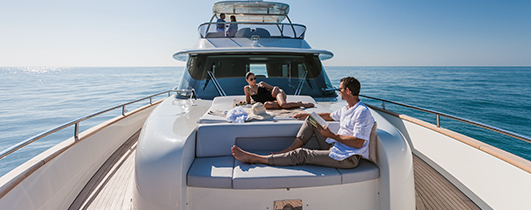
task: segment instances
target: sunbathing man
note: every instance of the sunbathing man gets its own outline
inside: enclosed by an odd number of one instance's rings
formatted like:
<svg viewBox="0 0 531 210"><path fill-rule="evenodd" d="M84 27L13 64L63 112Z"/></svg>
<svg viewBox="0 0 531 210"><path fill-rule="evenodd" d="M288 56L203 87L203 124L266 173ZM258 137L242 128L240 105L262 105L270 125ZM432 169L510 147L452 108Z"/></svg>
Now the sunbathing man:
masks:
<svg viewBox="0 0 531 210"><path fill-rule="evenodd" d="M360 84L358 80L352 77L341 78L340 91L341 99L346 101L348 105L332 113L320 113L319 116L328 121L340 121L340 128L337 134L331 132L328 127L321 128L318 126L313 126L307 119L308 113L298 114L293 118L302 119L306 119L292 144L287 148L277 153L273 153L267 156L258 155L243 150L236 146L232 146L232 154L236 159L245 163L256 163L280 166L308 164L339 168L355 168L358 164L360 158L369 158L368 149L370 132L375 121L367 107L359 99ZM309 141L313 134L315 134L321 150L313 150L300 147Z"/></svg>
<svg viewBox="0 0 531 210"><path fill-rule="evenodd" d="M244 90L246 97L246 103L251 105L251 97L254 101L263 103L266 109L284 109L304 107L307 108L315 106L313 103L293 102L286 102L287 97L286 93L281 89L276 86L272 86L262 81L257 84L256 78L253 72L248 72L246 75L246 80L249 85L245 86Z"/></svg>

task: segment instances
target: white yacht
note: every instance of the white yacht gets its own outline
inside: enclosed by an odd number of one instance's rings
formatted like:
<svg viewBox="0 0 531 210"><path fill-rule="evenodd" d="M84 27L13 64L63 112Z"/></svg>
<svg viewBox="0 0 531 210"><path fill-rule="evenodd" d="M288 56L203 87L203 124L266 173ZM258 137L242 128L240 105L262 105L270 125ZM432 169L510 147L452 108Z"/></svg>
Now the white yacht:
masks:
<svg viewBox="0 0 531 210"><path fill-rule="evenodd" d="M233 145L261 154L281 150L290 144L303 122L290 117L296 112L332 112L347 104L339 99L320 61L333 57L332 52L311 48L304 38L306 30L304 25L292 23L288 16L290 6L284 3L256 1L222 1L214 4L212 18L199 26L199 40L194 48L175 53L175 59L187 62L179 87L134 101L75 120L26 140L0 153L2 158L56 131L74 126L73 137L36 156L0 178L0 209L294 209L531 209L531 204L524 201L531 193L531 162L477 140L441 127L438 120L441 116L495 131L531 143L531 138L447 114L368 96L363 97L381 101L381 107L368 105L378 125L373 134L376 140L371 143L371 160L362 159L360 165L353 169L340 169L309 165L291 166L270 166L258 164L246 164L234 159L230 149ZM244 101L245 73L254 72L258 80L277 85L289 94L287 100L315 103L315 107L285 110L269 110L277 115L272 119L235 123L227 121L226 113ZM437 124L432 124L388 110L384 106L390 103L433 114ZM122 109L121 115L80 133L77 127L85 120L116 109ZM125 106L147 100L150 104L127 113ZM222 12L226 17L235 16L236 22L216 22ZM330 122L329 127L334 131L339 130L339 122ZM169 95L160 101L153 101L154 96ZM226 35L228 27L237 28L232 34ZM315 148L318 143L310 141L306 147ZM242 108L249 111L248 105Z"/></svg>

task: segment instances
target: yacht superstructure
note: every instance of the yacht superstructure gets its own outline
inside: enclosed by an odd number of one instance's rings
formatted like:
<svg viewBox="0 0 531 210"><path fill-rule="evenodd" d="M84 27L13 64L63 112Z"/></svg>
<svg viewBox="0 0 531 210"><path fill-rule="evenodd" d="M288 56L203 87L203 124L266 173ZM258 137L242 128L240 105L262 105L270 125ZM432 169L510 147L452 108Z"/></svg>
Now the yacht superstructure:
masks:
<svg viewBox="0 0 531 210"><path fill-rule="evenodd" d="M306 29L304 25L292 23L288 16L289 6L283 3L269 2L248 2L228 1L216 3L213 8L213 15L210 22L201 24L198 29L200 38L194 48L176 53L173 57L178 60L187 62L187 67L178 89L184 92L194 90L197 98L211 99L217 96L234 95L242 95L246 82L242 79L247 71L255 72L258 77L271 84L277 84L289 94L300 95L309 95L315 98L330 98L335 99L337 96L322 66L321 60L331 59L333 55L330 51L314 49L304 40ZM213 20L221 15L236 17L237 22L226 22L222 24ZM238 30L234 36L229 36L224 30L232 25L238 25ZM217 29L222 25L221 32ZM290 22L281 22L288 19Z"/></svg>

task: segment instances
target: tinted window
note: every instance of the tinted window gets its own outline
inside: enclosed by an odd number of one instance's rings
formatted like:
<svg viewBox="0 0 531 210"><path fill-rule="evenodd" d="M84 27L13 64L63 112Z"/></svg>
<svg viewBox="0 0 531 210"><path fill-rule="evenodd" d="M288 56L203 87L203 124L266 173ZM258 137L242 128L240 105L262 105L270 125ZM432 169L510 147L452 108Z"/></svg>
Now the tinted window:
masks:
<svg viewBox="0 0 531 210"><path fill-rule="evenodd" d="M191 55L187 65L190 74L194 79L201 80L205 80L208 76L207 71L213 72L216 78L231 78L244 77L248 71L255 73L258 77L275 78L273 77L292 78L303 78L306 73L306 78L314 78L318 77L321 71L321 65L317 56L311 55L266 55L262 54L256 55L206 55Z"/></svg>

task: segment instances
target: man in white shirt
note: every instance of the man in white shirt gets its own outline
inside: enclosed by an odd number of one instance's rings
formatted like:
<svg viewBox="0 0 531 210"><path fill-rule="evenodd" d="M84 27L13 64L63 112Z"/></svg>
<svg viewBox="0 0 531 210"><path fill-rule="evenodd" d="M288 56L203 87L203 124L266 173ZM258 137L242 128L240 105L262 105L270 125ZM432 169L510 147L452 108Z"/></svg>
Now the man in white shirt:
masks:
<svg viewBox="0 0 531 210"><path fill-rule="evenodd" d="M340 121L340 128L337 134L330 131L328 127L321 128L314 126L306 120L292 144L287 148L277 153L273 153L267 156L262 156L245 151L236 146L232 146L232 154L238 160L247 163L256 163L281 166L286 165L295 165L308 164L339 168L355 168L358 164L361 157L369 159L369 151L368 149L370 132L375 121L367 107L359 99L360 85L359 81L351 76L341 79L339 92L342 100L346 101L348 105L332 113L319 113L319 116L328 121ZM320 150L314 150L301 147L311 139L314 134L320 146ZM301 119L307 119L308 113L294 115L294 118Z"/></svg>

